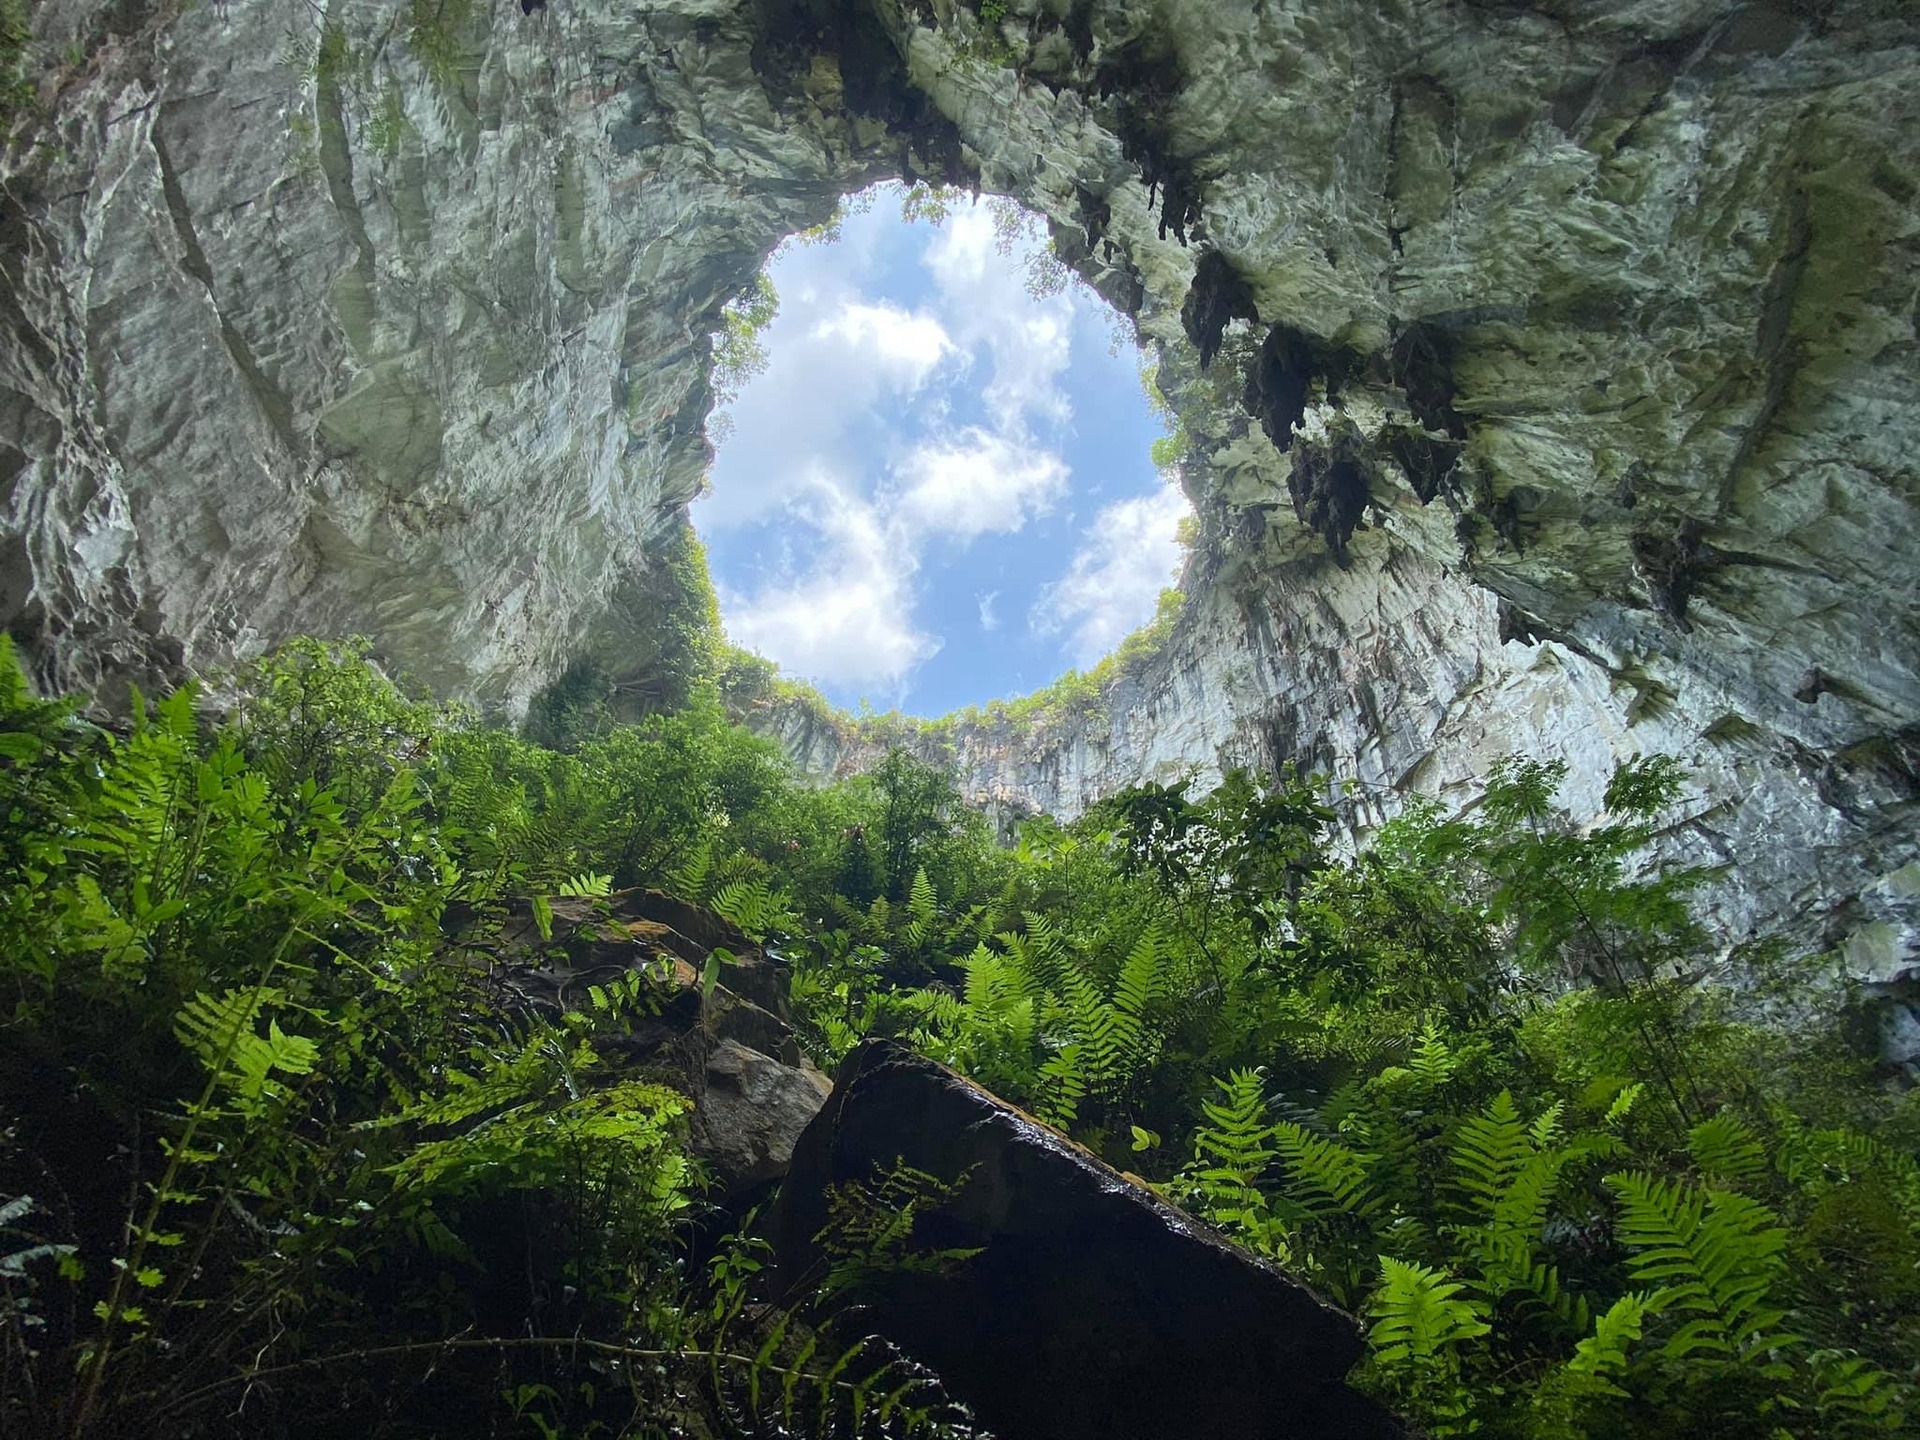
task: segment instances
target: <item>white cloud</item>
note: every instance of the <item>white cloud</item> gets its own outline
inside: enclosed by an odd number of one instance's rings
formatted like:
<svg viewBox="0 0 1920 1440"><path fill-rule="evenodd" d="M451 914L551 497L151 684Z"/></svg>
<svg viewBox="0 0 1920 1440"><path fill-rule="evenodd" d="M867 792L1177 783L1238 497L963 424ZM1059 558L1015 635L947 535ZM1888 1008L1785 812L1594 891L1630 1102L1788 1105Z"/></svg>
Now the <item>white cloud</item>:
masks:
<svg viewBox="0 0 1920 1440"><path fill-rule="evenodd" d="M798 674L834 683L892 686L941 647L938 639L918 631L912 620L912 581L918 565L916 556L899 548L896 535L877 510L823 471L808 476L808 494L793 505L799 517L821 533L826 549L819 561L800 577L772 583L751 595L721 595L732 641L775 659Z"/></svg>
<svg viewBox="0 0 1920 1440"><path fill-rule="evenodd" d="M945 358L956 350L940 322L932 316L908 312L888 303L870 304L852 301L815 325L811 337L817 340L839 340L854 348L868 365L876 365L910 389L918 389Z"/></svg>
<svg viewBox="0 0 1920 1440"><path fill-rule="evenodd" d="M772 267L781 307L763 340L770 362L730 406L735 431L714 463L711 494L697 505L697 522L709 533L754 526L755 570L715 576L730 637L799 674L832 686L902 693L914 669L942 646L916 613L929 570L981 536L1012 534L1064 504L1071 475L1057 448L1073 413L1061 386L1070 362L1076 311L1066 294L1034 299L1025 287L1026 258L1043 240L1023 233L1010 256L998 255L993 214L985 202L962 202L925 245L917 286L897 303L877 293L903 261L898 242L878 243L881 227L848 220L842 244L783 250ZM1129 598L1102 604L1083 592L1107 572L1085 554L1047 596L1049 623L1072 634L1074 646L1106 646L1149 613L1174 553L1156 561L1135 546L1102 564L1149 563L1143 610ZM972 403L950 382L969 372L982 379L980 423L957 427L949 414ZM996 591L976 593L981 633L1001 628Z"/></svg>
<svg viewBox="0 0 1920 1440"><path fill-rule="evenodd" d="M823 249L797 251L777 274L781 307L762 340L770 361L765 371L748 383L730 409L734 434L715 459L712 494L700 504L699 524L720 528L770 520L804 487L808 466L824 463L846 465L857 428L870 415L896 407L900 398L922 392L943 365L967 360L935 316L869 300L860 292L869 279L866 262Z"/></svg>
<svg viewBox="0 0 1920 1440"><path fill-rule="evenodd" d="M1166 486L1157 492L1112 504L1101 511L1064 577L1044 588L1030 621L1041 634L1068 633L1068 646L1076 665L1084 669L1112 651L1123 637L1152 618L1159 592L1172 582L1181 556L1176 534L1180 520L1191 511L1185 496L1175 486Z"/></svg>
<svg viewBox="0 0 1920 1440"><path fill-rule="evenodd" d="M963 542L985 533L1014 533L1035 517L1045 513L1066 490L1070 472L1059 456L975 427L956 437L932 441L915 448L898 470L907 487L899 494L895 513L904 530L916 537L939 533Z"/></svg>
<svg viewBox="0 0 1920 1440"><path fill-rule="evenodd" d="M978 429L916 447L896 471L896 484L870 500L822 465L811 468L786 506L793 519L819 535L822 550L802 574L778 576L752 594L721 593L727 628L733 641L772 657L799 674L834 684L898 687L914 667L938 651L941 638L924 633L914 624L915 578L928 543L939 540L966 542L981 534L1015 532L1067 490L1068 469L1058 456L1028 449ZM998 626L991 607L997 592L979 600L983 630Z"/></svg>
<svg viewBox="0 0 1920 1440"><path fill-rule="evenodd" d="M1045 242L1032 235L1018 236L1006 258L997 254L993 217L986 201L959 205L926 249L925 264L935 283L942 318L961 347L969 352L985 346L992 358L992 376L982 392L990 412L1009 428L1021 428L1033 416L1064 424L1071 420L1071 408L1057 383L1071 361L1072 302L1064 293L1037 300L1026 292L1025 271L1030 255Z"/></svg>

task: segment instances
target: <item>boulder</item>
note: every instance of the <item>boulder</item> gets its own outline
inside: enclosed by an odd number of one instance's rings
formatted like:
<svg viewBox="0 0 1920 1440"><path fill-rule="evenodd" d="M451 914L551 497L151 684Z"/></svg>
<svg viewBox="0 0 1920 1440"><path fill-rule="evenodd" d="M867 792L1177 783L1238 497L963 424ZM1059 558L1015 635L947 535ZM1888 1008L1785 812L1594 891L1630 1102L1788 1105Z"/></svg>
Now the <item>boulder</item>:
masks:
<svg viewBox="0 0 1920 1440"><path fill-rule="evenodd" d="M885 1271L864 1286L862 1321L923 1362L1003 1440L1260 1440L1397 1437L1408 1433L1396 1418L1343 1383L1363 1349L1356 1322L1274 1266L1231 1243L1070 1140L958 1075L892 1041L869 1040L845 1061L828 1102L803 1133L767 1225L776 1256L769 1283L797 1287L820 1273L832 1191L908 1165L953 1188L915 1216L915 1248L978 1251L952 1264Z"/></svg>
<svg viewBox="0 0 1920 1440"><path fill-rule="evenodd" d="M694 1147L731 1192L742 1193L786 1174L797 1139L826 1102L831 1089L828 1079L808 1064L790 1065L731 1039L720 1039L707 1054L693 1126Z"/></svg>
<svg viewBox="0 0 1920 1440"><path fill-rule="evenodd" d="M695 1103L690 1124L691 1149L709 1167L726 1201L742 1201L784 1173L796 1140L825 1101L831 1084L805 1057L786 1018L786 968L722 917L660 891L633 889L598 898L554 898L550 903L549 932L543 935L527 901L514 902L496 930L470 911L453 918L457 939L469 952L487 959L507 993L530 1010L589 1013L589 989L643 968L662 978L663 992L656 1012L593 1037L600 1054L627 1073L645 1074L683 1092ZM700 977L714 948L725 948L734 958L722 967L723 983L704 994Z"/></svg>

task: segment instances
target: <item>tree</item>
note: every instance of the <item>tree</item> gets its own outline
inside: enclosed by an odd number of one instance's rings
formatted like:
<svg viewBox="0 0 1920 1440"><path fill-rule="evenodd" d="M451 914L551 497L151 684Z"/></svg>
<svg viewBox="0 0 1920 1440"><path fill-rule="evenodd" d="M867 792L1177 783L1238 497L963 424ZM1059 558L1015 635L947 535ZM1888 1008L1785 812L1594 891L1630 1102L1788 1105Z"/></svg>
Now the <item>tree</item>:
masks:
<svg viewBox="0 0 1920 1440"><path fill-rule="evenodd" d="M950 775L919 760L900 747L894 747L871 774L878 796L881 875L888 897L904 902L916 871L936 860L941 843L952 834L954 814L962 800Z"/></svg>

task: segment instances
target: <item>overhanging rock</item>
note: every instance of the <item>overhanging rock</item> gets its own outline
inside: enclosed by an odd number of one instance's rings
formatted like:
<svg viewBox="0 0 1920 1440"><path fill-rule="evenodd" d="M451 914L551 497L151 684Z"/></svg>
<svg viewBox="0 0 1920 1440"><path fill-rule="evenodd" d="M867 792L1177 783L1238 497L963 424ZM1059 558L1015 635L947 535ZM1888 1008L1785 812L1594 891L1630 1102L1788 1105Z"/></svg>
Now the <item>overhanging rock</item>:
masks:
<svg viewBox="0 0 1920 1440"><path fill-rule="evenodd" d="M832 1187L860 1184L904 1164L957 1188L916 1220L915 1240L933 1249L978 1249L977 1255L936 1272L891 1271L873 1283L871 1326L938 1371L950 1392L1004 1440L1267 1440L1396 1437L1407 1433L1396 1419L1343 1383L1363 1348L1355 1322L1273 1266L1227 1242L1084 1149L946 1068L890 1040L869 1040L845 1061L829 1102L802 1136L768 1224L784 1281L817 1269Z"/></svg>

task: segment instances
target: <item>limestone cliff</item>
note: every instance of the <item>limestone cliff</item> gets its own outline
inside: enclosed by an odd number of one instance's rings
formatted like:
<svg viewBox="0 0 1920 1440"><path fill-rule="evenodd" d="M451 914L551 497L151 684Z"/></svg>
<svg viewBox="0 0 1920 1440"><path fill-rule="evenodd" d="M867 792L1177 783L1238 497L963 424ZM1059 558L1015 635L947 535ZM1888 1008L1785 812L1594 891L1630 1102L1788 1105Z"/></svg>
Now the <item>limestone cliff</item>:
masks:
<svg viewBox="0 0 1920 1440"><path fill-rule="evenodd" d="M1194 442L1183 474L1204 531L1176 641L1097 709L1039 732L963 731L954 749L975 792L1069 813L1111 787L1185 766L1294 760L1352 779L1383 813L1403 787L1464 794L1495 753L1565 753L1592 793L1615 754L1673 750L1702 773L1672 842L1741 866L1730 921L1757 910L1855 947L1888 980L1910 963L1904 880L1920 766L1915 597L1920 27L1902 0L1396 0L328 0L108 7L44 0L33 16L43 68L36 115L15 115L0 223L0 614L50 683L91 683L208 666L295 631L367 632L390 661L439 688L510 705L584 651L616 669L646 651L648 548L703 483L710 329L773 244L870 179L910 174L980 182L1047 215L1060 253L1138 324Z"/></svg>

